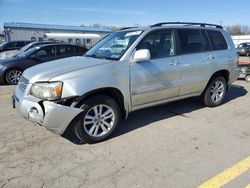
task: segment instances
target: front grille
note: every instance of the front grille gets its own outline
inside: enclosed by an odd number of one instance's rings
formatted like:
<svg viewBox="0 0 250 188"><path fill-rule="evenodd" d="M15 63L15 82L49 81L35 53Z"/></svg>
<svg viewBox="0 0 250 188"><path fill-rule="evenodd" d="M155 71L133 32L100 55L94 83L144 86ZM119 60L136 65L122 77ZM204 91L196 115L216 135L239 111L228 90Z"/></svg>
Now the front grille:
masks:
<svg viewBox="0 0 250 188"><path fill-rule="evenodd" d="M22 76L19 81L18 84L18 88L22 91L24 92L29 82L27 79Z"/></svg>

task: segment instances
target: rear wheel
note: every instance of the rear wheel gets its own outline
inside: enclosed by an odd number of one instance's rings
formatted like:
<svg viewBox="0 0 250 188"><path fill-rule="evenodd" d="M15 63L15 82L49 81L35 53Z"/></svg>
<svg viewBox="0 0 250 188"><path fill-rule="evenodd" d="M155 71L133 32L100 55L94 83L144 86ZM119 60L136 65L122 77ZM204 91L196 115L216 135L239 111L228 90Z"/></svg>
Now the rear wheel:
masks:
<svg viewBox="0 0 250 188"><path fill-rule="evenodd" d="M220 76L219 76L210 81L208 85L204 91L201 97L204 104L205 105L209 107L215 107L221 104L225 96L226 92L226 81L224 77Z"/></svg>
<svg viewBox="0 0 250 188"><path fill-rule="evenodd" d="M90 98L83 102L83 104L79 107L85 111L77 118L76 122L73 126L73 131L75 134L79 139L88 143L94 143L103 141L109 137L113 132L117 126L118 123L120 119L120 110L118 104L111 98L107 96L103 95L98 95L100 96L95 96Z"/></svg>
<svg viewBox="0 0 250 188"><path fill-rule="evenodd" d="M246 81L249 82L250 82L250 75L247 75L245 78Z"/></svg>
<svg viewBox="0 0 250 188"><path fill-rule="evenodd" d="M17 69L13 69L8 71L7 72L5 76L5 78L8 84L15 85L16 85L21 77L22 73L22 71Z"/></svg>

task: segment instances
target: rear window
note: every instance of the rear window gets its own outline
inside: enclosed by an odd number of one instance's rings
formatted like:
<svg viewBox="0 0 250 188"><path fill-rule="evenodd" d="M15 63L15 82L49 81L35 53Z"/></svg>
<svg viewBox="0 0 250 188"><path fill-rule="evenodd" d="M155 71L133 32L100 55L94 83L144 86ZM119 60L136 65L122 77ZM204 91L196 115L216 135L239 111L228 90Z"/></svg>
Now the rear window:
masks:
<svg viewBox="0 0 250 188"><path fill-rule="evenodd" d="M184 54L191 53L201 52L210 50L210 48L207 39L205 35L201 35L201 31L196 29L178 29L177 32L179 37L180 45L180 53Z"/></svg>
<svg viewBox="0 0 250 188"><path fill-rule="evenodd" d="M207 31L210 38L212 44L213 50L224 50L228 49L228 46L226 41L224 37L221 32L217 31L209 30Z"/></svg>

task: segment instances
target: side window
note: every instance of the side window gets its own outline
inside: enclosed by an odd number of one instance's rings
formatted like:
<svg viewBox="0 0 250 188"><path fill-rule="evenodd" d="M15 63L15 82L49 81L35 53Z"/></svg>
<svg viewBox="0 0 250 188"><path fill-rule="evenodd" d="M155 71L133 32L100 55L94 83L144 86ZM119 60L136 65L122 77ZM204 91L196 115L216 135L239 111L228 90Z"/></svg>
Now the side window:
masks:
<svg viewBox="0 0 250 188"><path fill-rule="evenodd" d="M16 42L16 47L22 48L21 47L25 46L25 42L21 41L20 42Z"/></svg>
<svg viewBox="0 0 250 188"><path fill-rule="evenodd" d="M228 46L226 41L224 37L221 32L212 30L209 30L207 31L210 38L212 44L213 50L223 50L228 49Z"/></svg>
<svg viewBox="0 0 250 188"><path fill-rule="evenodd" d="M59 46L59 55L69 55L74 53L75 51L74 47L70 46Z"/></svg>
<svg viewBox="0 0 250 188"><path fill-rule="evenodd" d="M5 47L6 49L10 48L14 48L15 46L15 42L12 42L8 43Z"/></svg>
<svg viewBox="0 0 250 188"><path fill-rule="evenodd" d="M136 48L136 50L143 49L147 49L149 50L151 55L151 59L154 59L167 57L175 55L174 46L174 39L173 30L157 30L159 31L154 31L145 36L140 42Z"/></svg>
<svg viewBox="0 0 250 188"><path fill-rule="evenodd" d="M180 52L183 54L189 53L202 52L209 49L209 47L208 42L203 42L203 38L202 38L200 30L196 29L178 29L177 32L179 37L180 45Z"/></svg>
<svg viewBox="0 0 250 188"><path fill-rule="evenodd" d="M40 50L34 54L36 58L41 59L43 59L53 57L55 56L55 48L53 47L46 47Z"/></svg>

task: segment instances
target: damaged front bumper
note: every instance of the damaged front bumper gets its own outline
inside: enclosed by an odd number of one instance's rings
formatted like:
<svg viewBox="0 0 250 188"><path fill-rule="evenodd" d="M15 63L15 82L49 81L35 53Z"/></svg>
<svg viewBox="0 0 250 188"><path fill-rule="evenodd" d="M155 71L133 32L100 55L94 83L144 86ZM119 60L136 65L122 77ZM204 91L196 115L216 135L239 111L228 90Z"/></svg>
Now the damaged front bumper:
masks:
<svg viewBox="0 0 250 188"><path fill-rule="evenodd" d="M54 102L46 101L40 101L42 100L29 95L28 94L27 90L29 90L30 85L28 85L27 89L26 87L26 92L22 92L20 88L18 86L15 90L12 98L13 106L21 115L22 116L27 119L44 127L55 134L62 135L70 123L76 116L82 112L82 110L77 108L62 105Z"/></svg>

